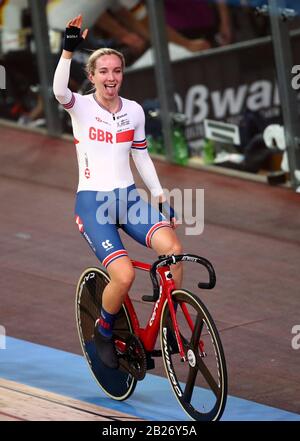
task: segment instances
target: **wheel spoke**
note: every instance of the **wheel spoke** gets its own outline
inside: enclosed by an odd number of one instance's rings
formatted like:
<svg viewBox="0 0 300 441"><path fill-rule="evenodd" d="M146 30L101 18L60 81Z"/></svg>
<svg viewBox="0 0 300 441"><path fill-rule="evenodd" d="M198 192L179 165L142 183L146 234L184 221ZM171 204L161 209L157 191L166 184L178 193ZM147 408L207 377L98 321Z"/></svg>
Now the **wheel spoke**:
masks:
<svg viewBox="0 0 300 441"><path fill-rule="evenodd" d="M206 381L215 395L217 398L219 394L219 387L217 383L207 367L199 355L197 355L197 366Z"/></svg>
<svg viewBox="0 0 300 441"><path fill-rule="evenodd" d="M202 359L199 355L197 355L197 360L198 368L202 374L204 378L217 398L219 391L219 389L217 383ZM195 354L198 354L198 348L200 338L203 328L204 322L201 315L198 312L195 324L194 331L192 335L191 344L195 352Z"/></svg>
<svg viewBox="0 0 300 441"><path fill-rule="evenodd" d="M198 312L197 316L193 333L192 332L191 344L192 348L197 351L197 346L199 342L203 327L203 321L202 317Z"/></svg>
<svg viewBox="0 0 300 441"><path fill-rule="evenodd" d="M185 401L185 402L190 403L191 401L192 395L195 385L195 383L197 375L197 369L190 367L188 376L185 389L184 392L183 397Z"/></svg>

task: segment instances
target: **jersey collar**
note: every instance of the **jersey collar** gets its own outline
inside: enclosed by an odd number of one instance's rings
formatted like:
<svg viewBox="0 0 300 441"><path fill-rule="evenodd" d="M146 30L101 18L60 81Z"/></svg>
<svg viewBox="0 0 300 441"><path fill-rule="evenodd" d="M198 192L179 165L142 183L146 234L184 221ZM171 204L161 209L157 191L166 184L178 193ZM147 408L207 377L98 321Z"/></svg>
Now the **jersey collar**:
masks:
<svg viewBox="0 0 300 441"><path fill-rule="evenodd" d="M112 112L106 107L100 103L96 96L96 94L94 91L93 96L93 97L96 103L104 110L105 110L111 114L115 114L121 111L122 107L123 107L123 103L121 97L119 97L119 104L118 108L116 112Z"/></svg>

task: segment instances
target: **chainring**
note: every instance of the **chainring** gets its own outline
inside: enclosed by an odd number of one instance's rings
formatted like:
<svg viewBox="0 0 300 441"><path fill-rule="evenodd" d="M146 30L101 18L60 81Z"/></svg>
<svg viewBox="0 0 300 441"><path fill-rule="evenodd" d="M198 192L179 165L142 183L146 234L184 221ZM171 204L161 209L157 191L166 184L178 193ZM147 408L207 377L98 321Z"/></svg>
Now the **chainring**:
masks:
<svg viewBox="0 0 300 441"><path fill-rule="evenodd" d="M122 354L118 354L119 356L120 369L130 373L135 379L139 381L143 380L146 374L147 367L146 354L143 346L139 338L132 334L125 340L126 346L126 351Z"/></svg>

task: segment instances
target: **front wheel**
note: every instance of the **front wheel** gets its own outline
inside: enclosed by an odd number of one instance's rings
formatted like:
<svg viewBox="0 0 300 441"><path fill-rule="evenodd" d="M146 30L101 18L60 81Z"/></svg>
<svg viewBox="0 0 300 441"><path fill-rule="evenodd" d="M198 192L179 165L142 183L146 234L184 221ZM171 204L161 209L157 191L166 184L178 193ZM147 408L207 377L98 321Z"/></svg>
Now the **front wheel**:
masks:
<svg viewBox="0 0 300 441"><path fill-rule="evenodd" d="M102 294L105 287L109 282L109 276L107 272L99 268L89 268L84 271L79 280L76 293L76 320L79 337L84 356L95 379L98 384L109 397L118 400L125 400L133 393L137 382L133 375L120 369L111 369L105 366L97 355L93 336L95 322L98 317L101 309L102 299ZM113 337L115 341L125 341L132 335L132 327L129 315L125 305L123 305L115 320L113 331Z"/></svg>
<svg viewBox="0 0 300 441"><path fill-rule="evenodd" d="M211 316L207 309L200 299L188 291L183 289L173 290L172 298L177 311L176 315L185 355L186 361L182 363L178 350L173 329L168 302L166 301L163 308L160 326L160 333L162 352L165 368L172 388L176 397L186 413L193 419L199 421L215 421L220 419L225 407L227 395L227 373L223 347L217 329ZM174 351L174 341L176 347Z"/></svg>

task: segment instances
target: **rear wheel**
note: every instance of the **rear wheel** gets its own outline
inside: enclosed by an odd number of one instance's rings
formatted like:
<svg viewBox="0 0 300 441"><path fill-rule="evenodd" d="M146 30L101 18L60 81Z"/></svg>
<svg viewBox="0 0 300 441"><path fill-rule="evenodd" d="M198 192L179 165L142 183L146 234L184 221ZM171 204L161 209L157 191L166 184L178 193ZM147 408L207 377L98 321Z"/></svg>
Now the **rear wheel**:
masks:
<svg viewBox="0 0 300 441"><path fill-rule="evenodd" d="M163 358L166 371L171 385L175 395L184 410L192 419L200 421L214 421L220 419L225 407L227 395L227 377L226 364L222 344L216 327L210 314L205 306L198 297L186 290L173 290L172 297L173 301L177 308L176 315L183 344L186 361L182 363L179 353L174 348L174 332L167 300L163 307L160 329L160 334Z"/></svg>
<svg viewBox="0 0 300 441"><path fill-rule="evenodd" d="M76 319L78 332L81 345L84 355L95 379L98 384L108 396L116 400L125 400L133 393L137 382L133 375L120 369L119 370L111 369L105 366L100 359L97 354L93 338L95 322L98 317L102 302L102 294L105 287L109 282L109 276L106 271L99 268L89 268L84 271L79 280L76 292ZM132 332L132 327L129 315L125 306L123 305L115 321L113 332L113 339L119 343L128 340Z"/></svg>

